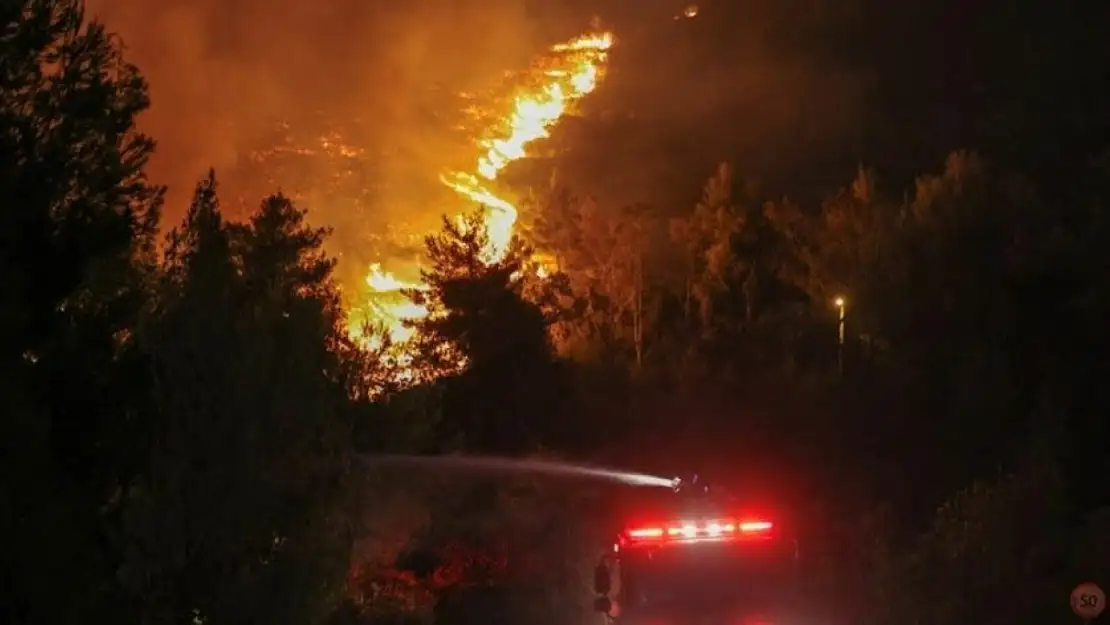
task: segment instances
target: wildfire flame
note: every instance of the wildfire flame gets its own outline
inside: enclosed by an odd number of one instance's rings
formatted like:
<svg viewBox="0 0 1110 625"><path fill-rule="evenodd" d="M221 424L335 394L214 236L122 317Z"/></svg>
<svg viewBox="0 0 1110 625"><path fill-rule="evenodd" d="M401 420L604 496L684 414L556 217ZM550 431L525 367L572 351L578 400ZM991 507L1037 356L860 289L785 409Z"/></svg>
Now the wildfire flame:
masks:
<svg viewBox="0 0 1110 625"><path fill-rule="evenodd" d="M485 225L490 239L483 259L492 264L503 258L511 241L518 216L517 208L492 188L500 172L510 163L527 156L526 146L535 140L547 137L552 126L565 114L573 103L592 92L602 78L613 39L610 33L587 35L553 46L539 67L541 87L516 96L513 108L480 144L484 151L477 160L474 172L450 172L440 176L441 182L472 203L485 207ZM425 285L399 280L376 263L371 265L365 280L369 291L367 303L352 318L351 336L361 339L366 322L383 327L393 343L402 344L412 338L413 330L404 325L404 320L416 320L428 315L427 309L412 303L404 294L405 289L426 289Z"/></svg>

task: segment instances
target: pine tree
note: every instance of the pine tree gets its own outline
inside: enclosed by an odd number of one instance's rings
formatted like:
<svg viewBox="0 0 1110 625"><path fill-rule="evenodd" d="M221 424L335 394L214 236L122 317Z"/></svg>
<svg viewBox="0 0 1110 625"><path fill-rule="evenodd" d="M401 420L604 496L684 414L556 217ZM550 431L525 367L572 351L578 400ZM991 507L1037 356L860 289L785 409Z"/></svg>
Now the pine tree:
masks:
<svg viewBox="0 0 1110 625"><path fill-rule="evenodd" d="M5 397L0 439L0 524L8 543L0 573L0 621L15 623L126 620L128 607L115 580L119 506L142 463L147 424L143 410L147 385L142 359L133 347L135 325L146 298L140 259L147 257L158 218L161 190L147 182L143 170L153 142L135 129L135 117L148 106L146 84L101 25L86 20L79 0L27 0L5 3L0 11L0 250L0 277L5 289L0 301L0 396Z"/></svg>
<svg viewBox="0 0 1110 625"><path fill-rule="evenodd" d="M427 306L432 314L415 324L422 346L421 366L442 370L464 363L460 372L448 382L443 402L443 424L454 431L443 433L444 440L461 434L470 448L502 452L522 452L553 439L557 430L555 419L560 409L564 375L555 358L548 332L549 319L540 307L524 298L529 251L518 238L512 241L503 260L488 265L482 260L487 238L481 211L475 211L458 223L445 218L442 232L427 239L430 268L421 273L430 290L410 293L416 302Z"/></svg>
<svg viewBox="0 0 1110 625"><path fill-rule="evenodd" d="M342 315L330 272L335 263L320 250L327 232L304 224L305 212L280 195L265 199L247 225L225 224L220 213L213 174L199 185L182 227L170 233L160 305L144 338L158 374L154 393L159 421L148 474L129 512L134 555L127 572L136 594L144 598L148 620L180 620L194 611L217 622L321 621L329 612L346 570L344 564L349 545L344 523L345 473L350 461L350 432L358 386L358 364L343 332Z"/></svg>

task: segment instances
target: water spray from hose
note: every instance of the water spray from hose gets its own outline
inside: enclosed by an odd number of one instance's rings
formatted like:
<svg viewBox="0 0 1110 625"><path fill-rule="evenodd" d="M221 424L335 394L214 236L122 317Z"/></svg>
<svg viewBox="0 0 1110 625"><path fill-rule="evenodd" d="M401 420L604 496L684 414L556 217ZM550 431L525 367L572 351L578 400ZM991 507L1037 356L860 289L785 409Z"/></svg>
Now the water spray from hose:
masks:
<svg viewBox="0 0 1110 625"><path fill-rule="evenodd" d="M421 456L394 454L376 454L361 457L370 466L390 466L420 468L543 474L560 477L575 477L607 480L632 486L677 489L680 483L679 478L666 478L650 474L571 463L542 460L479 456Z"/></svg>

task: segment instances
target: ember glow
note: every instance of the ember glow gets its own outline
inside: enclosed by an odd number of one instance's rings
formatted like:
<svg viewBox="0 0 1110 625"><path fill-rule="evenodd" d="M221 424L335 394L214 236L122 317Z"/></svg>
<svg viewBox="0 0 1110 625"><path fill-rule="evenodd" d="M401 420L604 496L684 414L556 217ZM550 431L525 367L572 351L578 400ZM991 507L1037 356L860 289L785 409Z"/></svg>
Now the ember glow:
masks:
<svg viewBox="0 0 1110 625"><path fill-rule="evenodd" d="M536 64L529 81L534 87L522 89L514 100L512 109L477 142L482 150L472 172L455 171L442 174L439 180L466 200L466 210L475 205L482 205L486 211L485 224L489 234L489 244L485 252L485 262L493 263L503 259L513 235L519 212L514 204L499 193L495 186L499 174L510 163L527 156L526 148L531 142L547 137L550 130L575 102L592 92L603 77L609 49L614 41L610 33L583 36L555 46ZM368 324L382 328L394 344L402 345L412 337L414 331L404 325L404 321L423 318L429 311L414 304L403 294L406 289L424 289L424 285L402 281L376 263L370 266L366 279L365 301L353 306L350 314L351 332L356 339L366 340L363 329Z"/></svg>

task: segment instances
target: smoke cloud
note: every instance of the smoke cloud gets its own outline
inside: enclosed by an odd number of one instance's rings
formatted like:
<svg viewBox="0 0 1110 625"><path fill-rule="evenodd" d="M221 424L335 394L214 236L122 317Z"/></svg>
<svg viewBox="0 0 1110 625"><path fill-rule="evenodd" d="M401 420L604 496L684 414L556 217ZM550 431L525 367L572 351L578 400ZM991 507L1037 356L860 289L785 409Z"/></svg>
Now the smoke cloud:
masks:
<svg viewBox="0 0 1110 625"><path fill-rule="evenodd" d="M690 2L678 0L155 0L87 0L91 14L121 36L129 55L150 82L153 105L139 124L159 142L150 174L170 187L165 216L168 226L180 221L195 182L211 165L222 183L225 208L234 217L244 216L265 194L280 189L307 203L315 222L333 227L332 251L349 259L350 280L372 260L413 257L422 237L454 197L437 182L446 168L468 165L476 155L473 133L457 130L471 101L457 94L480 94L496 85L507 71L521 69L551 44L582 32L596 15L618 35L609 80L585 104L586 121L557 128L554 144L570 153L549 163L589 192L618 203L672 196L697 197L697 177L708 175L715 161L734 160L741 175L763 176L761 169L786 169L851 134L864 94L859 77L808 54L785 51L768 25L780 24L782 33L795 33L799 24L786 14L795 9L767 0L738 3L709 0L700 2L697 19L679 18ZM310 150L329 158L302 158Z"/></svg>
<svg viewBox="0 0 1110 625"><path fill-rule="evenodd" d="M210 165L220 171L234 168L282 121L298 121L321 115L334 119L360 119L365 139L384 151L424 156L428 149L405 140L420 127L422 108L436 88L455 91L471 89L526 61L538 45L534 23L521 0L473 0L457 2L430 0L381 1L345 0L293 1L289 0L89 0L90 12L123 38L130 59L138 64L150 82L153 105L140 124L160 142L151 172L180 198Z"/></svg>

